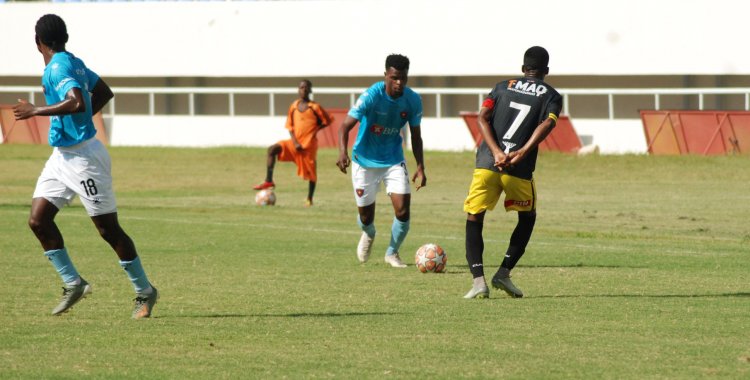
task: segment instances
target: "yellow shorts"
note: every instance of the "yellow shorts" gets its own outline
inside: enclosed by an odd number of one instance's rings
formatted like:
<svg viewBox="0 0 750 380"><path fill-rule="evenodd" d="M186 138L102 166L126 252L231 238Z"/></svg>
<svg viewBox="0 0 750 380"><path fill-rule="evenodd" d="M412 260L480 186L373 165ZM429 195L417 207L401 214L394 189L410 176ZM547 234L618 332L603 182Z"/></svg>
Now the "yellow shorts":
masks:
<svg viewBox="0 0 750 380"><path fill-rule="evenodd" d="M533 180L527 180L509 175L505 173L499 173L491 170L476 168L474 172L468 195L464 203L464 211L471 214L478 214L488 210L493 210L499 200L502 193L505 192L505 197L504 204L506 211L533 211L536 207L536 188Z"/></svg>

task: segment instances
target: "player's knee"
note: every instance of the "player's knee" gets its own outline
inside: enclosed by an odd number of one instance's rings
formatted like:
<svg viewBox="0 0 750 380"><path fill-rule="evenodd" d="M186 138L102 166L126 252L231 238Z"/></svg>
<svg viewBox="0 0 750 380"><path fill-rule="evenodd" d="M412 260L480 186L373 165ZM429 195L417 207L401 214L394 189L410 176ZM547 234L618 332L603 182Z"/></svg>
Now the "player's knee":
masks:
<svg viewBox="0 0 750 380"><path fill-rule="evenodd" d="M97 229L101 237L106 241L111 244L118 241L122 239L123 235L125 234L123 230L117 226L97 226Z"/></svg>
<svg viewBox="0 0 750 380"><path fill-rule="evenodd" d="M405 209L401 210L397 210L395 213L395 218L402 222L407 222L410 218L410 213L408 209Z"/></svg>
<svg viewBox="0 0 750 380"><path fill-rule="evenodd" d="M47 225L47 223L43 220L34 216L31 216L28 221L28 225L31 230L36 233L44 230Z"/></svg>

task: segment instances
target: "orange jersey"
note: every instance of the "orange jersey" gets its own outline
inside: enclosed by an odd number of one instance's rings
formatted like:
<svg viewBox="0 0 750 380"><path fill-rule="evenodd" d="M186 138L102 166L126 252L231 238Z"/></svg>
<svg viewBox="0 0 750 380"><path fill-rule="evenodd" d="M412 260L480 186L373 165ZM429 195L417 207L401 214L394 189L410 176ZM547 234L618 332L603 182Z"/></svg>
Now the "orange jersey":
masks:
<svg viewBox="0 0 750 380"><path fill-rule="evenodd" d="M317 142L316 133L321 128L330 125L333 120L327 112L318 104L312 101L308 101L308 108L303 112L299 112L298 107L302 99L298 99L291 104L288 111L288 115L286 124L286 128L293 133L300 145L305 149L317 149Z"/></svg>
<svg viewBox="0 0 750 380"><path fill-rule="evenodd" d="M301 100L299 99L292 103L289 109L286 127L294 136L303 149L298 151L291 139L284 140L277 142L282 147L278 157L279 161L291 161L295 162L298 168L297 175L306 180L317 181L316 160L318 145L316 134L323 127L330 125L333 119L320 105L312 101L308 102L308 109L303 112L298 111L298 106Z"/></svg>

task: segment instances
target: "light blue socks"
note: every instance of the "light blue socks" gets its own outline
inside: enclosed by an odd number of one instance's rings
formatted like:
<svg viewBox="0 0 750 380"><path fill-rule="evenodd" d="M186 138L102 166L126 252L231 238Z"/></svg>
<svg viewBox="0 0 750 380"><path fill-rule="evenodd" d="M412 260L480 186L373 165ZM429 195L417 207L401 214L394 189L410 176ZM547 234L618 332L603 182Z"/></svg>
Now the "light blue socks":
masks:
<svg viewBox="0 0 750 380"><path fill-rule="evenodd" d="M357 222L359 226L370 238L374 238L374 237L376 233L375 225L376 224L372 223L369 225L364 225L361 220L359 216L357 216Z"/></svg>
<svg viewBox="0 0 750 380"><path fill-rule="evenodd" d="M147 277L143 268L139 257L137 257L131 261L120 261L120 265L126 272L135 289L136 293L150 293L152 290L151 285Z"/></svg>
<svg viewBox="0 0 750 380"><path fill-rule="evenodd" d="M44 253L56 270L66 284L71 285L79 283L80 276L72 262L65 247L60 249L45 251Z"/></svg>
<svg viewBox="0 0 750 380"><path fill-rule="evenodd" d="M389 245L385 255L393 255L397 253L407 234L409 230L410 224L410 220L403 222L394 217L391 233L391 237Z"/></svg>

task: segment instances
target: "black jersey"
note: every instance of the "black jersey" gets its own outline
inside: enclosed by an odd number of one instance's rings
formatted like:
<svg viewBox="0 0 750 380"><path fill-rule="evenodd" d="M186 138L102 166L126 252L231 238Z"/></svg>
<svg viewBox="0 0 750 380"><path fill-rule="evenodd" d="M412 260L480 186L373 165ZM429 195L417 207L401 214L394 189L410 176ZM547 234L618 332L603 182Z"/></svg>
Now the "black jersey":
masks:
<svg viewBox="0 0 750 380"><path fill-rule="evenodd" d="M526 144L538 126L549 117L557 120L562 108L562 97L553 87L538 78L522 77L501 82L496 84L481 106L493 109L491 119L492 133L499 147L507 154L519 149ZM524 159L513 167L504 169L509 175L531 180L537 158L538 148L535 147ZM499 171L494 165L494 158L488 146L483 142L478 149L476 159L476 167Z"/></svg>

